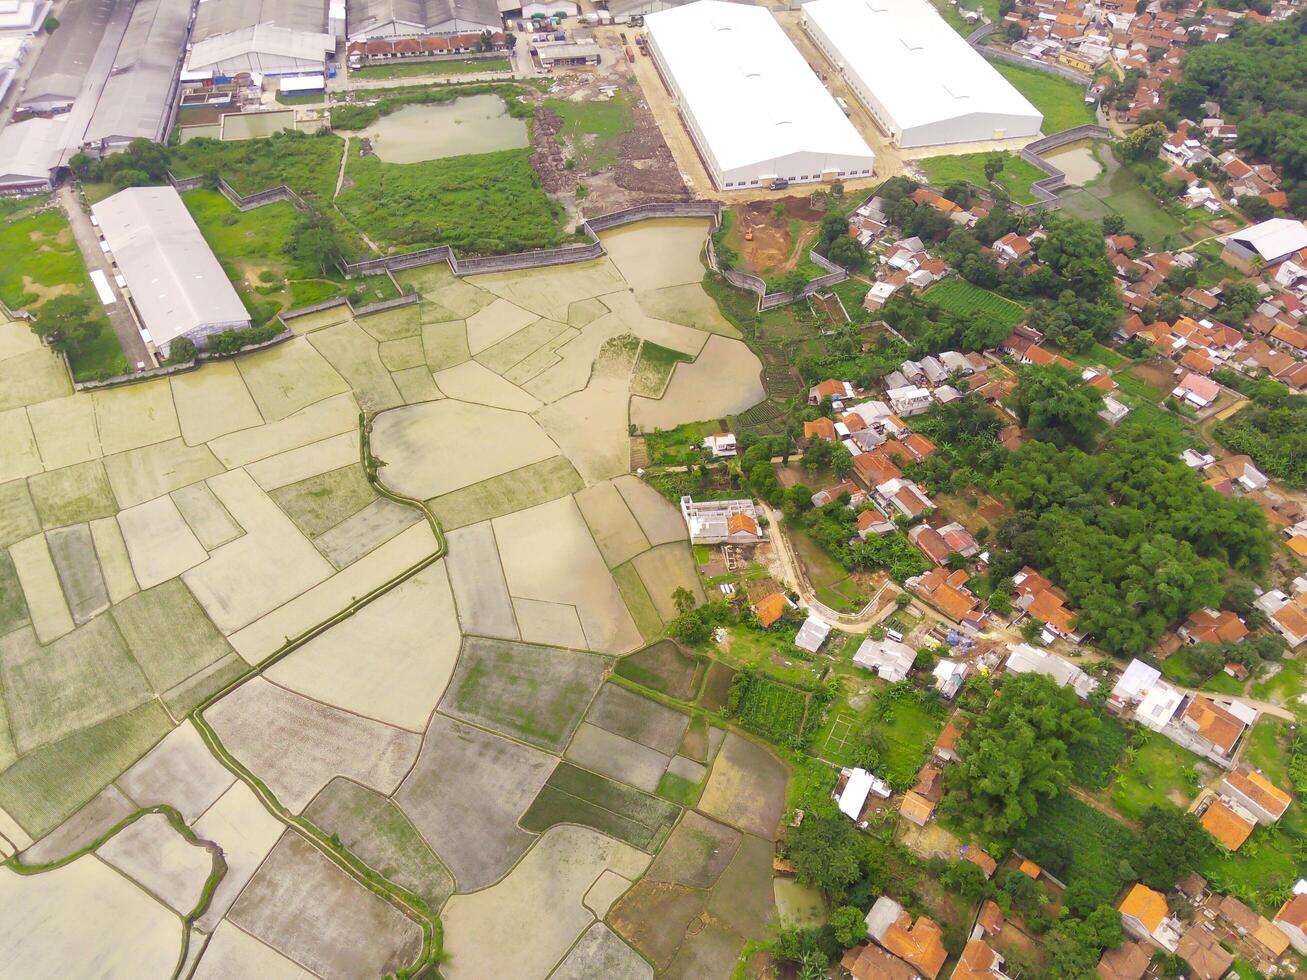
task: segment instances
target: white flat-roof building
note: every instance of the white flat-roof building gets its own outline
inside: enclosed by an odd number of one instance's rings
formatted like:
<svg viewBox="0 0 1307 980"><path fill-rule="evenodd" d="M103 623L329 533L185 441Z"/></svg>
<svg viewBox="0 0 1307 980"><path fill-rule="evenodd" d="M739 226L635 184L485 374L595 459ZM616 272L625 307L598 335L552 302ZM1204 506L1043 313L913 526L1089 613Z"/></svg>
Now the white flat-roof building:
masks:
<svg viewBox="0 0 1307 980"><path fill-rule="evenodd" d="M1048 677L1061 687L1069 687L1083 700L1097 688L1098 682L1078 667L1056 654L1021 643L1012 649L1006 662L1006 668L1009 672L1018 674L1035 673Z"/></svg>
<svg viewBox="0 0 1307 980"><path fill-rule="evenodd" d="M1041 113L940 17L928 0L814 0L801 6L801 25L896 145L909 148L1037 136L1044 120Z"/></svg>
<svg viewBox="0 0 1307 980"><path fill-rule="evenodd" d="M765 186L775 178L803 184L871 175L875 156L767 9L717 0L702 0L685 6L648 15L645 22L649 50L662 78L677 101L688 130L713 181L721 189Z"/></svg>
<svg viewBox="0 0 1307 980"><path fill-rule="evenodd" d="M250 316L174 187L164 186L127 188L93 206L92 210L111 255L127 285L131 299L152 342L166 355L175 339L185 336L200 346L209 335L250 326Z"/></svg>

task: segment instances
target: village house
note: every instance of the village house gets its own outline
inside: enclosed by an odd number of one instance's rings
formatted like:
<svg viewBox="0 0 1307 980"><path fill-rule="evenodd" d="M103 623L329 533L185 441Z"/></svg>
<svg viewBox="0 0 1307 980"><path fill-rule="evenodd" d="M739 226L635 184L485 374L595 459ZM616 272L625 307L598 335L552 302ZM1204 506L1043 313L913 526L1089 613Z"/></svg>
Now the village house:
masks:
<svg viewBox="0 0 1307 980"><path fill-rule="evenodd" d="M835 485L818 491L812 495L811 500L814 507L823 507L840 499L844 494L848 494L848 506L855 507L861 506L866 500L866 492L850 481L846 480Z"/></svg>
<svg viewBox="0 0 1307 980"><path fill-rule="evenodd" d="M1169 951L1175 951L1180 939L1179 923L1170 915L1165 895L1141 883L1136 883L1118 906L1124 930L1135 938L1152 942Z"/></svg>
<svg viewBox="0 0 1307 980"><path fill-rule="evenodd" d="M913 667L916 657L916 651L901 642L886 638L878 640L869 636L863 640L853 658L855 664L868 670L875 671L880 678L890 683L896 683L905 679Z"/></svg>
<svg viewBox="0 0 1307 980"><path fill-rule="evenodd" d="M865 917L868 935L888 951L913 967L928 980L934 980L948 958L943 944L943 931L937 923L925 916L920 916L914 924L911 916L898 902L887 896L880 896Z"/></svg>
<svg viewBox="0 0 1307 980"><path fill-rule="evenodd" d="M960 957L959 962L952 975L952 980L1012 980L1003 970L1004 960L1002 956L981 939L973 938L967 942Z"/></svg>
<svg viewBox="0 0 1307 980"><path fill-rule="evenodd" d="M1191 371L1185 375L1177 386L1171 391L1173 396L1200 409L1208 407L1218 399L1221 391L1220 385L1216 382Z"/></svg>
<svg viewBox="0 0 1307 980"><path fill-rule="evenodd" d="M874 505L858 513L856 521L857 532L859 539L864 541L873 535L878 537L891 533L897 529L895 523L882 511Z"/></svg>
<svg viewBox="0 0 1307 980"><path fill-rule="evenodd" d="M1106 704L1111 709L1121 714L1130 708L1137 706L1160 679L1161 671L1135 658L1122 673L1113 687Z"/></svg>
<svg viewBox="0 0 1307 980"><path fill-rule="evenodd" d="M1288 794L1271 783L1261 771L1244 765L1226 774L1221 783L1220 792L1234 801L1252 816L1259 824L1270 825L1279 820L1290 805L1291 799Z"/></svg>
<svg viewBox="0 0 1307 980"><path fill-rule="evenodd" d="M1179 627L1178 632L1181 637L1191 644L1204 643L1237 643L1247 636L1248 630L1242 620L1233 612L1226 610L1198 609L1194 611L1185 623Z"/></svg>
<svg viewBox="0 0 1307 980"><path fill-rule="evenodd" d="M744 499L721 501L694 502L690 496L682 496L680 502L681 513L688 527L691 544L756 544L762 540L762 533L757 520L757 510L753 501Z"/></svg>
<svg viewBox="0 0 1307 980"><path fill-rule="evenodd" d="M938 567L922 575L907 579L905 584L955 623L976 631L982 630L988 613L984 606L966 585L969 575L964 569L950 573L947 569Z"/></svg>
<svg viewBox="0 0 1307 980"><path fill-rule="evenodd" d="M1307 609L1301 595L1290 599L1282 590L1269 590L1255 600L1254 605L1267 615L1271 625L1285 640L1289 647L1294 649L1307 639Z"/></svg>
<svg viewBox="0 0 1307 980"><path fill-rule="evenodd" d="M1134 719L1145 727L1159 733L1165 733L1185 698L1183 691L1163 681L1158 681L1145 692L1134 712Z"/></svg>
<svg viewBox="0 0 1307 980"><path fill-rule="evenodd" d="M1194 924L1184 933L1175 950L1176 954L1187 963L1191 971L1190 980L1219 980L1229 972L1235 957L1224 948L1213 934L1200 926Z"/></svg>
<svg viewBox="0 0 1307 980"><path fill-rule="evenodd" d="M901 417L909 417L923 413L929 410L933 401L931 393L927 388L912 385L907 385L886 390L886 397L894 413Z"/></svg>
<svg viewBox="0 0 1307 980"><path fill-rule="evenodd" d="M1181 733L1188 737L1188 747L1200 754L1204 754L1228 767L1233 756L1234 750L1251 720L1247 715L1251 710L1236 702L1222 704L1204 695L1194 695L1181 713L1178 722Z"/></svg>
<svg viewBox="0 0 1307 980"><path fill-rule="evenodd" d="M1255 828L1256 821L1236 807L1217 797L1212 797L1200 816L1200 822L1203 827L1220 846L1231 852L1237 851L1244 843Z"/></svg>
<svg viewBox="0 0 1307 980"><path fill-rule="evenodd" d="M855 822L861 821L869 799L873 795L881 799L889 799L892 794L891 788L883 781L865 769L859 768L846 768L841 770L836 786L832 793L832 797L837 803L839 810Z"/></svg>
<svg viewBox="0 0 1307 980"><path fill-rule="evenodd" d="M813 616L809 615L798 631L794 643L798 647L810 653L815 654L830 635L832 627L823 621Z"/></svg>
<svg viewBox="0 0 1307 980"><path fill-rule="evenodd" d="M921 980L920 974L912 967L880 947L869 944L862 944L845 951L839 966L854 980Z"/></svg>
<svg viewBox="0 0 1307 980"><path fill-rule="evenodd" d="M1273 921L1274 925L1288 937L1295 950L1307 956L1307 883L1299 882L1303 886L1301 891L1296 886L1294 896L1279 909Z"/></svg>
<svg viewBox="0 0 1307 980"><path fill-rule="evenodd" d="M969 668L966 662L941 659L936 664L932 672L935 679L935 688L945 700L952 700L957 694L965 680Z"/></svg>
<svg viewBox="0 0 1307 980"><path fill-rule="evenodd" d="M1069 661L1053 653L1021 643L1011 650L1005 665L1008 672L1017 674L1036 673L1050 678L1060 687L1070 687L1082 701L1098 687L1098 682Z"/></svg>
<svg viewBox="0 0 1307 980"><path fill-rule="evenodd" d="M757 602L752 608L760 624L765 628L769 628L784 617L790 610L798 608L783 592L773 592Z"/></svg>
<svg viewBox="0 0 1307 980"><path fill-rule="evenodd" d="M1015 232L1010 232L994 242L992 247L1001 266L1005 266L1009 264L1019 264L1031 255L1032 251L1031 241Z"/></svg>
<svg viewBox="0 0 1307 980"><path fill-rule="evenodd" d="M1151 962L1153 947L1138 941L1128 941L1118 947L1104 952L1097 966L1097 970L1100 980L1142 980Z"/></svg>
<svg viewBox="0 0 1307 980"><path fill-rule="evenodd" d="M850 383L833 379L828 379L811 388L808 394L808 403L815 406L828 399L835 403L841 403L855 397L855 390Z"/></svg>
<svg viewBox="0 0 1307 980"><path fill-rule="evenodd" d="M703 448L709 451L710 455L716 458L734 458L737 454L737 446L734 434L727 432L719 432L707 436L703 441Z"/></svg>

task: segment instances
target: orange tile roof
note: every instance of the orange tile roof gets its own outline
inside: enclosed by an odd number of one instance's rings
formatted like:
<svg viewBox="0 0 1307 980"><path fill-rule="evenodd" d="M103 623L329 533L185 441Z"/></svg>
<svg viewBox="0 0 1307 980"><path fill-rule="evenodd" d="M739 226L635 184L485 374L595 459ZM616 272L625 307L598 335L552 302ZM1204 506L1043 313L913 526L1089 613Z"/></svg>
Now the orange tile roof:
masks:
<svg viewBox="0 0 1307 980"><path fill-rule="evenodd" d="M1272 814L1276 820L1286 811L1291 802L1291 797L1268 780L1265 775L1261 772L1242 766L1227 774L1224 781L1232 787Z"/></svg>
<svg viewBox="0 0 1307 980"><path fill-rule="evenodd" d="M936 445L926 437L917 433L910 433L902 442L916 458L923 459L928 457L938 450Z"/></svg>
<svg viewBox="0 0 1307 980"><path fill-rule="evenodd" d="M987 852L973 845L967 848L963 858L980 867L987 877L991 877L997 869L997 863Z"/></svg>
<svg viewBox="0 0 1307 980"><path fill-rule="evenodd" d="M1275 958L1281 956L1287 949L1290 941L1286 934L1265 919L1261 919L1257 927L1251 934L1254 939L1269 951Z"/></svg>
<svg viewBox="0 0 1307 980"><path fill-rule="evenodd" d="M918 824L925 824L932 817L936 804L914 790L910 790L905 794L900 807L900 811L903 816Z"/></svg>
<svg viewBox="0 0 1307 980"><path fill-rule="evenodd" d="M1227 753L1232 749L1245 728L1244 723L1209 698L1202 696L1195 696L1185 710L1183 717L1194 722L1200 735L1215 746L1223 753Z"/></svg>
<svg viewBox="0 0 1307 980"><path fill-rule="evenodd" d="M1275 916L1275 921L1284 923L1307 932L1307 893L1296 895L1282 906Z"/></svg>
<svg viewBox="0 0 1307 980"><path fill-rule="evenodd" d="M952 976L953 980L993 980L994 976L992 968L999 959L998 955L984 940L972 939L967 944L962 953L958 964Z"/></svg>
<svg viewBox="0 0 1307 980"><path fill-rule="evenodd" d="M1064 633L1074 633L1073 621L1075 617L1073 613L1065 607L1063 600L1050 589L1046 589L1036 595L1027 610L1029 615L1055 627Z"/></svg>
<svg viewBox="0 0 1307 980"><path fill-rule="evenodd" d="M902 472L885 454L877 452L864 453L854 457L854 470L865 482L874 487L888 482L902 476Z"/></svg>
<svg viewBox="0 0 1307 980"><path fill-rule="evenodd" d="M947 959L947 953L943 945L941 927L928 917L921 915L913 925L909 913L903 912L897 921L889 926L880 941L883 946L892 953L918 969L922 974L934 980Z"/></svg>
<svg viewBox="0 0 1307 980"><path fill-rule="evenodd" d="M823 417L804 423L804 437L835 441L838 437L834 423L831 419Z"/></svg>
<svg viewBox="0 0 1307 980"><path fill-rule="evenodd" d="M919 974L911 967L878 946L868 944L857 946L845 952L840 965L856 980L919 980Z"/></svg>
<svg viewBox="0 0 1307 980"><path fill-rule="evenodd" d="M834 379L828 379L815 386L815 390L818 396L822 398L830 397L832 398L845 396L846 391L845 382Z"/></svg>
<svg viewBox="0 0 1307 980"><path fill-rule="evenodd" d="M755 605L755 612L760 622L765 628L771 626L783 616L789 607L788 599L781 592L776 592L765 597Z"/></svg>
<svg viewBox="0 0 1307 980"><path fill-rule="evenodd" d="M1042 870L1039 865L1027 858L1024 858L1019 866L1019 870L1031 878L1036 880L1040 877Z"/></svg>
<svg viewBox="0 0 1307 980"><path fill-rule="evenodd" d="M1307 636L1307 614L1297 600L1285 604L1270 617L1281 625L1290 633L1298 637Z"/></svg>
<svg viewBox="0 0 1307 980"><path fill-rule="evenodd" d="M1210 804L1200 819L1200 823L1222 846L1231 851L1237 851L1248 838L1255 826L1235 812L1221 800L1217 799Z"/></svg>
<svg viewBox="0 0 1307 980"><path fill-rule="evenodd" d="M961 729L954 719L950 719L942 730L935 744L935 749L948 750L953 750L961 734Z"/></svg>
<svg viewBox="0 0 1307 980"><path fill-rule="evenodd" d="M1193 926L1182 936L1176 952L1189 966L1192 972L1190 980L1217 980L1225 975L1232 965L1234 957L1220 945L1215 936L1198 926Z"/></svg>
<svg viewBox="0 0 1307 980"><path fill-rule="evenodd" d="M977 922L987 933L992 934L1000 931L1004 923L1004 917L1000 908L992 899L986 899L982 905Z"/></svg>
<svg viewBox="0 0 1307 980"><path fill-rule="evenodd" d="M1152 948L1137 942L1127 942L1121 946L1105 952L1096 969L1101 980L1141 980L1151 962Z"/></svg>
<svg viewBox="0 0 1307 980"><path fill-rule="evenodd" d="M1168 908L1164 894L1154 890L1141 883L1136 883L1118 908L1122 915L1132 916L1139 921L1151 935L1168 915Z"/></svg>
<svg viewBox="0 0 1307 980"><path fill-rule="evenodd" d="M1198 609L1193 612L1185 624L1186 630L1198 642L1209 642L1216 643L1241 641L1248 633L1247 627L1234 612L1227 610Z"/></svg>
<svg viewBox="0 0 1307 980"><path fill-rule="evenodd" d="M738 513L728 516L727 523L727 534L746 533L756 536L760 535L759 526L753 517L744 513Z"/></svg>

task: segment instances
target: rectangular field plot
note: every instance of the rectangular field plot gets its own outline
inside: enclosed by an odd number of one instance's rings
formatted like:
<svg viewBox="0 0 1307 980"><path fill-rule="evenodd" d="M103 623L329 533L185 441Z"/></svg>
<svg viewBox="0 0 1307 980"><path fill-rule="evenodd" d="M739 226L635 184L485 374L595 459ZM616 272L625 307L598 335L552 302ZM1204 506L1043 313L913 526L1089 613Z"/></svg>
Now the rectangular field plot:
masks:
<svg viewBox="0 0 1307 980"><path fill-rule="evenodd" d="M803 692L778 683L758 674L746 673L737 676L735 681L739 694L736 716L744 727L776 742L785 743L799 733L805 715L807 695Z"/></svg>
<svg viewBox="0 0 1307 980"><path fill-rule="evenodd" d="M948 312L960 317L985 317L1014 328L1025 316L1025 310L1016 303L955 276L929 288L924 295L927 300L935 303Z"/></svg>
<svg viewBox="0 0 1307 980"><path fill-rule="evenodd" d="M667 837L680 811L679 807L569 764L561 762L521 820L523 828L539 833L558 823L578 823L611 835L649 852L655 852Z"/></svg>
<svg viewBox="0 0 1307 980"><path fill-rule="evenodd" d="M702 670L702 664L700 660L684 651L672 640L665 639L619 660L615 668L615 673L644 686L681 700L694 700Z"/></svg>
<svg viewBox="0 0 1307 980"><path fill-rule="evenodd" d="M605 673L607 660L590 654L470 636L465 640L457 669L441 705L444 712L554 751L562 751Z"/></svg>

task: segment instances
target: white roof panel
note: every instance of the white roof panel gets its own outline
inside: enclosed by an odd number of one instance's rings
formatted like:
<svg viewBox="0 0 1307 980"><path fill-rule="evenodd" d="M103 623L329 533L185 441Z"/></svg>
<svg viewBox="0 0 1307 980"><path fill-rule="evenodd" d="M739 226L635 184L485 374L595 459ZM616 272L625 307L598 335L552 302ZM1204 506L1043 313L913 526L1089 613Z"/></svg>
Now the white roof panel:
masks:
<svg viewBox="0 0 1307 980"><path fill-rule="evenodd" d="M1270 261L1307 247L1307 227L1300 221L1284 218L1274 218L1259 223L1232 235L1233 240L1247 246L1258 253L1263 259Z"/></svg>
<svg viewBox="0 0 1307 980"><path fill-rule="evenodd" d="M928 0L814 0L802 6L803 15L837 46L847 70L860 78L902 129L948 120L971 112L1024 116L1042 120L1041 113L940 17Z"/></svg>
<svg viewBox="0 0 1307 980"><path fill-rule="evenodd" d="M644 23L668 71L672 73L704 138L723 171L804 152L863 157L870 168L873 153L767 9L717 0L701 0L686 6L649 15Z"/></svg>

